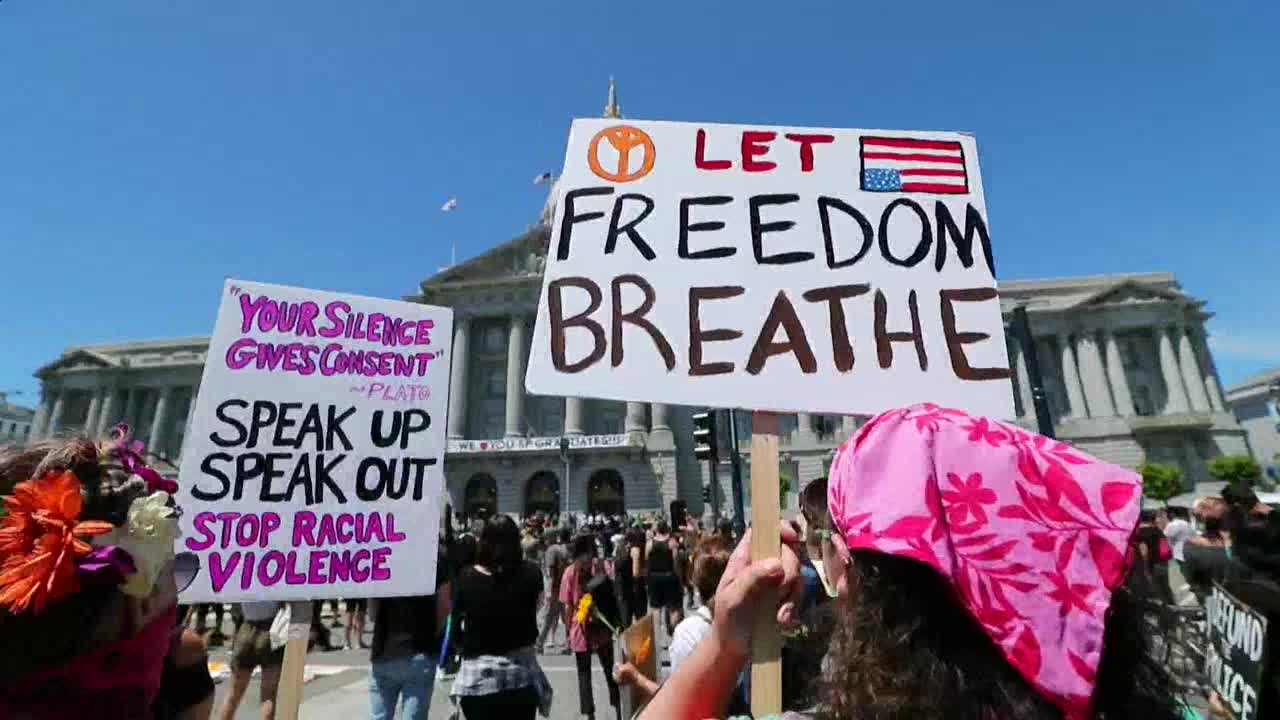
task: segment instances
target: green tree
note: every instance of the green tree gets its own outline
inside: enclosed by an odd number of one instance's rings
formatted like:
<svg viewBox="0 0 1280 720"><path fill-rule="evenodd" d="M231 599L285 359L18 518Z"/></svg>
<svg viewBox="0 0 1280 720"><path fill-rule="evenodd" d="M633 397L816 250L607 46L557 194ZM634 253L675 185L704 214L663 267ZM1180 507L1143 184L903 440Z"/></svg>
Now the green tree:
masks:
<svg viewBox="0 0 1280 720"><path fill-rule="evenodd" d="M1153 463L1145 463L1137 468L1142 477L1143 489L1143 494L1147 497L1163 503L1181 492L1183 474L1180 468L1172 465Z"/></svg>
<svg viewBox="0 0 1280 720"><path fill-rule="evenodd" d="M1215 480L1226 483L1252 487L1259 484L1262 478L1261 467L1251 457L1243 455L1225 455L1211 459L1207 464L1208 471Z"/></svg>

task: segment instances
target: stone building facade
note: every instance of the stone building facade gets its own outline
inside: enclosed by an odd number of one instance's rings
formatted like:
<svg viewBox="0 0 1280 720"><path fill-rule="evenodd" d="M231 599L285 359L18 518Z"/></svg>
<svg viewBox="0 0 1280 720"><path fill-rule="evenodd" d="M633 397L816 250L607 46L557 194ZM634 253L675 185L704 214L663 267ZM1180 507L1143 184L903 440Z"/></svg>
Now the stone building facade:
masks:
<svg viewBox="0 0 1280 720"><path fill-rule="evenodd" d="M0 391L0 445L18 445L25 444L30 438L35 412L30 408L15 404L9 401L6 393Z"/></svg>
<svg viewBox="0 0 1280 720"><path fill-rule="evenodd" d="M1226 396L1228 404L1247 433L1254 459L1264 467L1271 467L1274 473L1280 465L1280 367L1254 374L1242 382L1227 389Z"/></svg>

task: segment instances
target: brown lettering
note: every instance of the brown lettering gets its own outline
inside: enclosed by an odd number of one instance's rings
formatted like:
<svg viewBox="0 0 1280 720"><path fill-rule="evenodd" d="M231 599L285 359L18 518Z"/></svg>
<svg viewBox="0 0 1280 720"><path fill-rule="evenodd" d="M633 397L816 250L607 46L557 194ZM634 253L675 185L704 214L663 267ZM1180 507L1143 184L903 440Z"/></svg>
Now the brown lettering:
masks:
<svg viewBox="0 0 1280 720"><path fill-rule="evenodd" d="M755 375L760 373L766 361L770 357L787 352L793 353L803 373L808 374L816 372L816 360L807 339L803 325L797 315L793 305L784 291L779 291L762 326L759 334L750 354L746 369L748 373ZM773 340L780 326L787 338L784 342L773 342Z"/></svg>
<svg viewBox="0 0 1280 720"><path fill-rule="evenodd" d="M622 363L624 354L623 337L623 323L630 323L645 330L649 334L663 359L669 372L675 368L675 355L669 343L660 331L646 316L655 303L655 292L651 284L637 274L625 274L614 278L611 285L612 305L612 332L611 363L613 367L617 367ZM644 300L637 309L626 313L622 312L621 289L624 282L640 289L644 294Z"/></svg>
<svg viewBox="0 0 1280 720"><path fill-rule="evenodd" d="M743 286L716 286L712 287L690 287L689 292L689 376L701 376L731 373L734 367L732 362L703 363L703 343L736 339L744 335L741 331L723 328L708 330L702 330L700 316L700 305L702 301L732 298L744 294Z"/></svg>
<svg viewBox="0 0 1280 720"><path fill-rule="evenodd" d="M994 287L978 287L980 288L946 289L940 291L942 326L955 377L966 380L991 380L1008 378L1012 375L1008 367L987 367L975 368L970 365L964 350L964 345L988 339L990 334L982 332L959 332L956 327L955 302L980 302L996 299L999 295Z"/></svg>
<svg viewBox="0 0 1280 720"><path fill-rule="evenodd" d="M928 363L918 310L917 295L915 290L909 291L908 304L912 327L911 332L890 332L886 330L887 316L887 300L882 290L876 290L874 298L874 328L879 366L883 369L890 367L893 361L893 353L892 342L913 342L921 371L927 370Z"/></svg>
<svg viewBox="0 0 1280 720"><path fill-rule="evenodd" d="M870 284L862 283L826 287L806 291L802 297L808 302L827 302L828 306L833 350L833 358L836 369L840 372L848 372L854 365L855 360L842 303L843 300L856 297L869 292Z"/></svg>
<svg viewBox="0 0 1280 720"><path fill-rule="evenodd" d="M606 339L603 327L589 317L600 307L602 300L602 291L590 278L571 276L552 280L548 286L548 307L550 327L550 339L553 364L557 371L567 373L578 373L601 359L605 352ZM565 332L572 327L583 327L591 332L594 342L594 348L586 357L574 364L566 361ZM587 291L590 299L586 310L570 318L564 318L562 293L565 286L578 288Z"/></svg>

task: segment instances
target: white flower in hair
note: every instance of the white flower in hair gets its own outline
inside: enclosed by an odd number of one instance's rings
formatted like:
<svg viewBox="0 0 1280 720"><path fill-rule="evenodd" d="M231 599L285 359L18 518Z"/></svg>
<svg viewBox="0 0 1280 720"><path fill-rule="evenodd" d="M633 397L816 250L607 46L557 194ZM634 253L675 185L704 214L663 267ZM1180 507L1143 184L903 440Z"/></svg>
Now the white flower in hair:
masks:
<svg viewBox="0 0 1280 720"><path fill-rule="evenodd" d="M131 504L127 516L127 525L97 537L94 541L94 545L116 545L129 552L138 571L127 577L121 587L122 592L135 597L149 596L160 573L174 558L174 543L179 535L177 512L170 504L170 494L162 491L155 491L149 495L135 499Z"/></svg>

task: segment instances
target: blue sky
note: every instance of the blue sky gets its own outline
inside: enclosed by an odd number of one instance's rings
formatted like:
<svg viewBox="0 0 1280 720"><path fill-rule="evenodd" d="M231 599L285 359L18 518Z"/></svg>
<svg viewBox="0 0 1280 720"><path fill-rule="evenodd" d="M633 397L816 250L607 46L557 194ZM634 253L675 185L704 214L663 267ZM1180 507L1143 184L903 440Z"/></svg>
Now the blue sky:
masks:
<svg viewBox="0 0 1280 720"><path fill-rule="evenodd" d="M970 3L645 2L641 3L225 0L217 2L2 0L0 14L0 229L6 311L0 314L0 390L36 390L31 373L70 344L209 333L222 278L231 276L393 297L408 293L449 259L451 242L465 258L517 234L535 219L545 194L530 178L560 165L569 119L600 114L609 75L617 76L623 111L629 117L823 126L969 130L978 136L999 274L1005 279L1168 269L1210 306L1217 360L1226 384L1280 361L1276 280L1280 275L1280 142L1275 127L1280 98L1276 2ZM460 198L457 213L438 210L450 194Z"/></svg>

